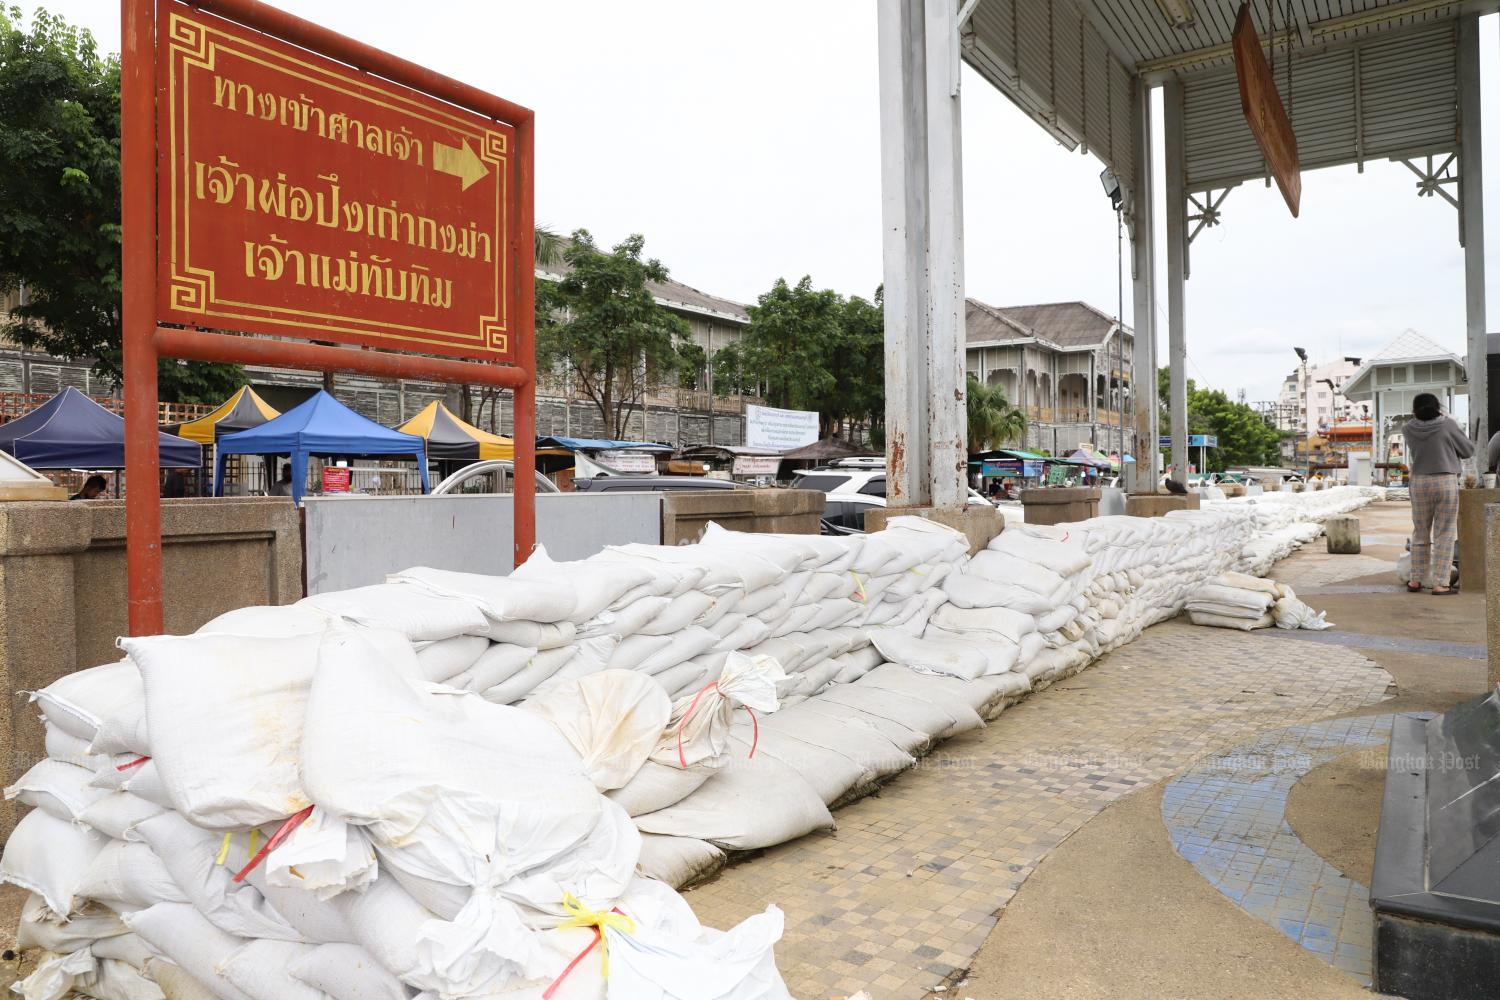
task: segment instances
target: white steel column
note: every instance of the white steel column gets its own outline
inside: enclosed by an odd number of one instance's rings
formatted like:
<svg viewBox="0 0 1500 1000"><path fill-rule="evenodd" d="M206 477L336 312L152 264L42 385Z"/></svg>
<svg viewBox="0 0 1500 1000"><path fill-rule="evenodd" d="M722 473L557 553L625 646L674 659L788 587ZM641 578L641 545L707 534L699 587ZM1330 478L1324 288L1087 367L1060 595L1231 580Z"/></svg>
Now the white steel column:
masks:
<svg viewBox="0 0 1500 1000"><path fill-rule="evenodd" d="M926 0L927 129L929 238L928 261L929 348L928 353L929 502L940 507L958 507L966 503L967 469L965 331L966 309L964 289L960 88L959 5L957 0Z"/></svg>
<svg viewBox="0 0 1500 1000"><path fill-rule="evenodd" d="M1459 176L1460 230L1465 262L1465 291L1469 401L1469 434L1476 444L1476 464L1482 473L1490 430L1488 423L1488 349L1485 274L1484 219L1482 172L1483 164L1480 121L1482 101L1479 35L1479 15L1463 15L1459 20L1459 99L1461 140Z"/></svg>
<svg viewBox="0 0 1500 1000"><path fill-rule="evenodd" d="M950 0L878 0L884 237L887 494L891 506L956 506L963 501L967 458L964 391L964 294L963 289L958 23L956 4Z"/></svg>
<svg viewBox="0 0 1500 1000"><path fill-rule="evenodd" d="M1139 77L1135 84L1135 106L1133 118L1136 181L1131 203L1133 225L1132 248L1133 310L1134 337L1132 355L1132 373L1133 429L1131 451L1136 463L1127 467L1128 478L1127 487L1131 493L1150 494L1157 490L1156 464L1159 438L1156 362L1156 314L1154 218L1155 214L1153 176L1151 90Z"/></svg>
<svg viewBox="0 0 1500 1000"><path fill-rule="evenodd" d="M1169 359L1170 369L1170 417L1172 441L1171 457L1174 479L1186 484L1189 466L1184 285L1186 274L1186 212L1184 132L1181 83L1174 78L1164 83L1164 103L1167 221Z"/></svg>
<svg viewBox="0 0 1500 1000"><path fill-rule="evenodd" d="M886 396L887 495L891 505L918 505L931 501L925 489L928 463L924 415L927 392L927 339L925 335L926 221L927 172L924 27L919 3L912 0L878 0L879 93L881 104L884 290L884 353Z"/></svg>

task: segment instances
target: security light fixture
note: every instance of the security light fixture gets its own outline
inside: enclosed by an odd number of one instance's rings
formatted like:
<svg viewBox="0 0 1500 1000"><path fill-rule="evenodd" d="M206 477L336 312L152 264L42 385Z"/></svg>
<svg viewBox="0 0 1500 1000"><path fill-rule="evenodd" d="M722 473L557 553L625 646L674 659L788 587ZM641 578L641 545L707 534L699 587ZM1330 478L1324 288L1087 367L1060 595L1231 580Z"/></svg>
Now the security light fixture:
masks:
<svg viewBox="0 0 1500 1000"><path fill-rule="evenodd" d="M1301 361L1305 363L1308 359L1308 355L1304 349L1300 347L1295 347L1294 350Z"/></svg>
<svg viewBox="0 0 1500 1000"><path fill-rule="evenodd" d="M1112 207L1117 211L1121 208L1123 201L1123 189L1117 177L1109 167L1105 167L1100 176L1101 184L1107 196L1111 199Z"/></svg>
<svg viewBox="0 0 1500 1000"><path fill-rule="evenodd" d="M1344 356L1344 361L1357 367L1361 364L1362 358L1356 357Z"/></svg>
<svg viewBox="0 0 1500 1000"><path fill-rule="evenodd" d="M1157 5L1175 29L1185 29L1195 24L1195 14L1193 8L1192 0L1157 0Z"/></svg>

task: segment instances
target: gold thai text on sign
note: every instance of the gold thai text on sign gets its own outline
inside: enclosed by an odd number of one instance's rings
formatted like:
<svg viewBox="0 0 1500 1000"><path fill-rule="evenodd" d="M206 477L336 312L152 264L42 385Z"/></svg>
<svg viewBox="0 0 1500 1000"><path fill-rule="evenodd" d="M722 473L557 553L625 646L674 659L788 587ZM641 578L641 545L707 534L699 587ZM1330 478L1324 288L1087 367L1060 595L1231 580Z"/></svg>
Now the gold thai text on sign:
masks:
<svg viewBox="0 0 1500 1000"><path fill-rule="evenodd" d="M506 126L168 0L159 19L160 313L162 320L210 329L234 330L489 360L513 358L510 308L516 293L508 204L515 133Z"/></svg>

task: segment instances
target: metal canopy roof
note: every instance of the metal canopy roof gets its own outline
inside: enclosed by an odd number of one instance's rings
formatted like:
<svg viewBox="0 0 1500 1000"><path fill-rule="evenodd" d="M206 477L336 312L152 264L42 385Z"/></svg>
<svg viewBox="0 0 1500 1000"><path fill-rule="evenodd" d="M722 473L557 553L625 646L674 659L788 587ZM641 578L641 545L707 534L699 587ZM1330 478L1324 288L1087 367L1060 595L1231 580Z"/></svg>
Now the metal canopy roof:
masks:
<svg viewBox="0 0 1500 1000"><path fill-rule="evenodd" d="M1085 146L1107 163L1127 188L1134 188L1134 155L1130 103L1136 77L1154 83L1174 76L1183 80L1186 190L1197 193L1265 176L1263 162L1241 113L1229 42L1241 0L1191 0L1194 22L1176 29L1157 0L979 0L963 36L963 59L1070 149ZM1252 0L1252 15L1263 40L1274 44L1277 84L1285 90L1286 40L1292 39L1292 115L1304 169L1450 152L1458 148L1456 18L1460 13L1493 11L1496 0L1289 0L1294 26L1289 32L1282 20L1288 0ZM1274 3L1277 29L1272 30L1267 13Z"/></svg>

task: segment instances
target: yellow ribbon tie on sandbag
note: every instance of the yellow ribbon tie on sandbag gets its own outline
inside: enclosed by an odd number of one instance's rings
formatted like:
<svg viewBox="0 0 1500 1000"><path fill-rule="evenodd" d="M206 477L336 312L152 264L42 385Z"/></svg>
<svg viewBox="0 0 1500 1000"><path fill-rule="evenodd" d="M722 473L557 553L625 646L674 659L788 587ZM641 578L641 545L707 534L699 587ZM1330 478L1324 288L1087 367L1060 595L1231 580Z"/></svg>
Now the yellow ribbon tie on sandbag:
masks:
<svg viewBox="0 0 1500 1000"><path fill-rule="evenodd" d="M604 932L607 927L628 935L634 934L636 927L634 921L617 909L595 911L589 909L570 893L564 892L562 906L570 915L558 926L559 930L581 927L594 927L599 936L601 951L601 973L604 978L608 978L609 956L608 939Z"/></svg>
<svg viewBox="0 0 1500 1000"><path fill-rule="evenodd" d="M856 584L860 602L868 602L867 596L863 582L855 571L851 570L849 572Z"/></svg>
<svg viewBox="0 0 1500 1000"><path fill-rule="evenodd" d="M226 832L215 860L215 865L224 865L231 846L233 832ZM256 853L259 835L259 828L252 827L249 832L248 837L249 844L248 849L251 856Z"/></svg>

